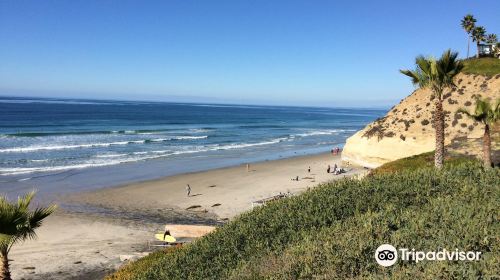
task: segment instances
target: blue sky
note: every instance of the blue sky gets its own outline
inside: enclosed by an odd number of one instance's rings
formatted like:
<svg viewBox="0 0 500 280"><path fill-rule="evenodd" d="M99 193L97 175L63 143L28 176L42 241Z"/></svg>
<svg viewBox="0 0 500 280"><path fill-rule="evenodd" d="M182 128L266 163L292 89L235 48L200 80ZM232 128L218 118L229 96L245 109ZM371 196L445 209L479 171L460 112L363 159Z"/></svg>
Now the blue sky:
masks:
<svg viewBox="0 0 500 280"><path fill-rule="evenodd" d="M280 1L276 0L178 1L50 1L1 0L0 5L0 95L13 95L186 101L328 106L375 106L392 103L409 94L413 88L408 79L398 73L398 69L412 67L414 58L418 54L440 55L446 48L451 48L466 56L466 35L460 27L460 19L467 13L472 13L489 33L500 33L500 0L473 1L469 0L380 1Z"/></svg>

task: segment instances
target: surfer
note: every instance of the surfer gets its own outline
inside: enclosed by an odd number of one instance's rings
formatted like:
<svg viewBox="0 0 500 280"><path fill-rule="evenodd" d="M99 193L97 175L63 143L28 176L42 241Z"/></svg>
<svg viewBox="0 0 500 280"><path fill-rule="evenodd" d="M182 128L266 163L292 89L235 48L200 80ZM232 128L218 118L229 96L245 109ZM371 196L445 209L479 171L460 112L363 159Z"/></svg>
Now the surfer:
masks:
<svg viewBox="0 0 500 280"><path fill-rule="evenodd" d="M187 196L189 197L191 192L191 188L189 184L187 184L186 188Z"/></svg>

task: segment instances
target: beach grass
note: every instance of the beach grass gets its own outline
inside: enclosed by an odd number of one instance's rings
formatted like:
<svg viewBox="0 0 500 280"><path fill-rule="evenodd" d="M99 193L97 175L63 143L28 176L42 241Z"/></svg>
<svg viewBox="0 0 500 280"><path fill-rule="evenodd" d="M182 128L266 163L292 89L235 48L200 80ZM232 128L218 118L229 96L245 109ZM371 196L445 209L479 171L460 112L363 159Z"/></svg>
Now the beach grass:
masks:
<svg viewBox="0 0 500 280"><path fill-rule="evenodd" d="M403 279L410 277L421 279L466 279L487 278L497 274L500 268L500 258L497 253L500 248L500 241L497 237L499 226L497 211L500 207L499 197L500 169L484 170L478 162L464 159L454 164L449 164L441 171L426 166L429 154L404 161L407 166L418 167L390 173L381 172L360 180L346 179L322 185L294 197L273 202L243 214L214 232L186 246L154 253L138 261L125 266L107 279L340 279L380 279L384 278ZM444 248L478 251L482 251L482 260L478 262L400 262L390 268L379 266L373 257L376 247L387 242L397 247L415 248L425 250Z"/></svg>
<svg viewBox="0 0 500 280"><path fill-rule="evenodd" d="M487 57L483 58L476 59L478 58L464 60L464 67L463 72L467 74L475 74L487 76L491 77L500 74L500 59L496 58L490 58Z"/></svg>
<svg viewBox="0 0 500 280"><path fill-rule="evenodd" d="M397 160L386 163L379 167L371 171L370 175L391 173L398 172L406 170L413 170L421 168L430 167L434 166L434 152L425 153ZM445 165L449 166L453 166L474 160L469 157L467 157L458 154L448 153L445 158Z"/></svg>

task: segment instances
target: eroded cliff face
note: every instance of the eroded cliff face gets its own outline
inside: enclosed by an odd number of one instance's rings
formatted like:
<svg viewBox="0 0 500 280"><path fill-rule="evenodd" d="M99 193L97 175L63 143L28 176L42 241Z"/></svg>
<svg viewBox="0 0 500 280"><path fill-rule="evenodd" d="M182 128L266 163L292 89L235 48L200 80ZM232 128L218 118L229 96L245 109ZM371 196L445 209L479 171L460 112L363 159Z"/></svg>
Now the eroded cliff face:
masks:
<svg viewBox="0 0 500 280"><path fill-rule="evenodd" d="M387 162L406 157L434 150L435 141L432 115L434 108L431 91L418 89L395 106L383 117L368 125L348 139L342 153L342 160L352 163L372 168L377 167ZM476 96L486 97L495 100L500 98L500 74L490 77L475 75L459 74L456 78L456 88L444 93L443 107L445 114L445 144L449 145L460 141L480 144L477 139L483 137L484 125L455 112L461 107L473 111ZM475 147L464 148L466 153L475 154L480 153L480 147ZM500 144L495 140L491 148L498 149ZM499 130L496 126L494 134Z"/></svg>

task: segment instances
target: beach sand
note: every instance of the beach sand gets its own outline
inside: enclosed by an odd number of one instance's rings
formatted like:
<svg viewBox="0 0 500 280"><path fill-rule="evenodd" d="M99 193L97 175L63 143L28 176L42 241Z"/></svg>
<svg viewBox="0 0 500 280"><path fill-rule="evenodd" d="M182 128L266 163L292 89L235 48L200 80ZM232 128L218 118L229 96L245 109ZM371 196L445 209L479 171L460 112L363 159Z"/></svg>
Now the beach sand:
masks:
<svg viewBox="0 0 500 280"><path fill-rule="evenodd" d="M97 279L121 265L120 255L137 255L148 250L147 242L152 239L153 234L162 230L164 224L180 223L215 224L233 218L239 214L252 208L252 202L261 199L288 192L295 194L322 183L348 176L365 175L366 169L354 167L346 167L349 171L345 174L339 175L328 174L326 170L328 165L340 164L340 157L326 153L251 164L248 172L245 165L166 177L161 179L65 196L60 199L64 209L47 219L38 232L38 239L14 246L10 254L12 274L15 279ZM186 195L186 184L191 185L191 197ZM295 177L299 175L299 181L292 181ZM311 166L311 172L306 171Z"/></svg>

